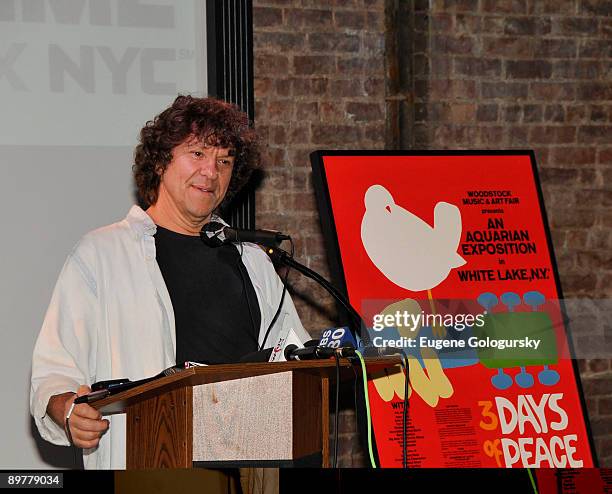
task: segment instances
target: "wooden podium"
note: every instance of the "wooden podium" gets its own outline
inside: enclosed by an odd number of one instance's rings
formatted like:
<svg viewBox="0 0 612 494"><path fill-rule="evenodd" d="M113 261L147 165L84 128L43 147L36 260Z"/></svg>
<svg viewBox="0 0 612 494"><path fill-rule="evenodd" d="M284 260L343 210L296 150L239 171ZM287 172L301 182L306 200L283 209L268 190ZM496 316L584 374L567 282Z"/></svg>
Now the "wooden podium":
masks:
<svg viewBox="0 0 612 494"><path fill-rule="evenodd" d="M176 374L153 381L96 402L92 405L105 415L123 413L127 416L127 439L126 443L127 469L266 466L329 466L329 379L335 379L335 360L323 360L219 365L186 369ZM397 365L400 360L394 357L367 359L368 371ZM351 362L341 358L341 379L354 379Z"/></svg>

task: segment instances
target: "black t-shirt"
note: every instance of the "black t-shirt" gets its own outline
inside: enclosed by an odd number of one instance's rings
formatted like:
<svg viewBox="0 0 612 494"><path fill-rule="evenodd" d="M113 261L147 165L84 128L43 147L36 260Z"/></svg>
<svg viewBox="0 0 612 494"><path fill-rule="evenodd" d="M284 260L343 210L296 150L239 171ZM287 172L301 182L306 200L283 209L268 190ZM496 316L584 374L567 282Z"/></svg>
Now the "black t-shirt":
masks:
<svg viewBox="0 0 612 494"><path fill-rule="evenodd" d="M256 351L261 315L253 285L242 262L237 248L232 244L214 248L206 246L199 237L181 234L158 226L155 236L156 248L156 258L170 295L175 316L176 336L176 363L180 364L186 361L197 361L211 363L227 363L236 362L245 354Z"/></svg>

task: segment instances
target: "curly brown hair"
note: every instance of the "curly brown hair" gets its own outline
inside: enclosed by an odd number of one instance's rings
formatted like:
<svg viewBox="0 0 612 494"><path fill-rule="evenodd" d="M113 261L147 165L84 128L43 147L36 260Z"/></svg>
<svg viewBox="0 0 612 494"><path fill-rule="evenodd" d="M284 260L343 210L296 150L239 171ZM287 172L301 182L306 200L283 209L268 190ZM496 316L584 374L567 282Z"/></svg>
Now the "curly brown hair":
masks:
<svg viewBox="0 0 612 494"><path fill-rule="evenodd" d="M194 137L207 144L231 149L235 157L233 172L222 206L226 205L236 194L248 180L254 170L259 167L259 145L257 136L254 130L249 124L248 116L233 104L212 98L198 98L187 95L179 95L170 107L145 124L140 133L139 143L134 152L134 164L132 168L140 200L144 207L152 206L157 200L161 176L172 159L172 149L186 140Z"/></svg>

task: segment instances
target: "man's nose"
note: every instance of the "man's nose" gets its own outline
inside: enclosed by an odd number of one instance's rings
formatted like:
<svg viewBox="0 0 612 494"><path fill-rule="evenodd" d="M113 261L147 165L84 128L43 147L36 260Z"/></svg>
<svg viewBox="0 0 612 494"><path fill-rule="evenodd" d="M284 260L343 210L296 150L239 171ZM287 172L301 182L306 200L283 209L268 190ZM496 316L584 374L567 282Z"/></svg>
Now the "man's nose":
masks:
<svg viewBox="0 0 612 494"><path fill-rule="evenodd" d="M218 169L216 159L213 157L207 157L202 160L200 167L200 174L208 177L213 180L217 178L218 174Z"/></svg>

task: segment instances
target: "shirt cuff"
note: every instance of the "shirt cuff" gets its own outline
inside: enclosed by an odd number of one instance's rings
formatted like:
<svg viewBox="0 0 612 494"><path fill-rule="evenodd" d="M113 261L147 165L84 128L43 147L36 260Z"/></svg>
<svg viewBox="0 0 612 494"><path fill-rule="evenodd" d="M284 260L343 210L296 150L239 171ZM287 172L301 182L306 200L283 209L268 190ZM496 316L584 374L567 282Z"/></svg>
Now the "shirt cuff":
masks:
<svg viewBox="0 0 612 494"><path fill-rule="evenodd" d="M54 444L64 446L71 446L68 439L63 425L58 425L47 413L47 407L49 400L52 396L69 392L76 392L78 388L78 383L69 379L67 379L60 382L56 381L49 385L42 385L32 395L31 412L35 420L36 425L42 438Z"/></svg>

